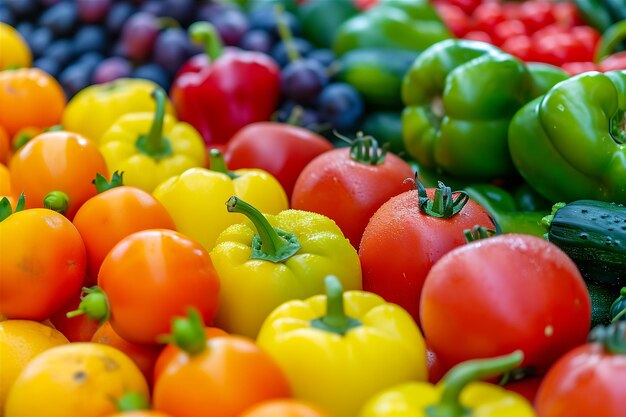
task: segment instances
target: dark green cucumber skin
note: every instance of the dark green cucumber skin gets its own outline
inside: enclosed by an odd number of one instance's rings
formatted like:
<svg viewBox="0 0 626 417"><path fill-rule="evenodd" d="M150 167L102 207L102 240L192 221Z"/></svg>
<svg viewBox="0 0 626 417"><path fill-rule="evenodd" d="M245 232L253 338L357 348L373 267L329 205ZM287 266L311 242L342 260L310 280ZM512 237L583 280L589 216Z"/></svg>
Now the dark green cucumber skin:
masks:
<svg viewBox="0 0 626 417"><path fill-rule="evenodd" d="M590 200L577 200L556 211L548 232L548 240L563 250L577 265L585 279L592 280L620 287L626 285L626 207L620 204Z"/></svg>
<svg viewBox="0 0 626 417"><path fill-rule="evenodd" d="M598 283L594 281L586 281L587 288L590 296L591 304L591 328L592 328L598 325L608 325L611 321L611 316L610 312L612 304L620 296L620 289L614 286Z"/></svg>

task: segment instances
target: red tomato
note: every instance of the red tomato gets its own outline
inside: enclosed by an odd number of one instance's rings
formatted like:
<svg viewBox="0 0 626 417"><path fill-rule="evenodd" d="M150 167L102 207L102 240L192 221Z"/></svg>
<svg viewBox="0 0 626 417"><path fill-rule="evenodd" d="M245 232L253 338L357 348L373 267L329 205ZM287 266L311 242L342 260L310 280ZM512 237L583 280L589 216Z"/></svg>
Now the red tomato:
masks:
<svg viewBox="0 0 626 417"><path fill-rule="evenodd" d="M606 58L599 64L600 70L604 72L608 71L617 70L626 70L626 52L620 52L612 55Z"/></svg>
<svg viewBox="0 0 626 417"><path fill-rule="evenodd" d="M594 342L577 347L559 359L546 375L539 389L535 403L535 407L539 417L585 416L602 417L624 417L624 395L626 384L626 355L608 351L601 343Z"/></svg>
<svg viewBox="0 0 626 417"><path fill-rule="evenodd" d="M120 186L105 191L89 199L77 212L73 222L83 238L87 252L88 264L88 273L86 286L95 285L99 269L105 257L116 244L125 237L135 232L150 229L176 229L173 220L163 205L150 194L138 188L125 186Z"/></svg>
<svg viewBox="0 0 626 417"><path fill-rule="evenodd" d="M557 23L562 26L567 27L572 27L584 24L584 21L576 6L573 2L558 2L553 4L553 14Z"/></svg>
<svg viewBox="0 0 626 417"><path fill-rule="evenodd" d="M517 393L521 395L528 400L529 403L533 404L537 395L538 390L542 381L542 377L530 377L517 381L513 381L505 384L504 387L506 389Z"/></svg>
<svg viewBox="0 0 626 417"><path fill-rule="evenodd" d="M465 39L478 41L488 43L492 43L493 45L493 40L489 34L485 32L481 31L471 31L467 33L466 33L463 38Z"/></svg>
<svg viewBox="0 0 626 417"><path fill-rule="evenodd" d="M237 132L229 142L228 147L224 154L224 158L230 170L246 168L257 168L265 170L274 176L281 184L290 198L297 177L309 162L322 153L333 149L332 144L321 136L304 128L271 122L261 122L248 125Z"/></svg>
<svg viewBox="0 0 626 417"><path fill-rule="evenodd" d="M521 3L520 8L519 7L518 17L527 29L530 34L540 29L550 25L556 22L556 18L553 12L553 4L546 1L528 1Z"/></svg>
<svg viewBox="0 0 626 417"><path fill-rule="evenodd" d="M425 278L433 264L443 255L458 246L465 244L464 230L479 224L490 229L494 227L488 213L479 205L470 199L459 213L448 219L437 218L424 213L419 208L418 193L415 189L392 198L380 207L372 217L364 232L359 251L362 268L364 290L376 293L389 302L395 303L407 310L419 324L420 296ZM434 189L427 189L428 196L432 199L434 195Z"/></svg>
<svg viewBox="0 0 626 417"><path fill-rule="evenodd" d="M474 26L475 30L483 31L491 35L495 26L499 23L506 21L505 10L501 4L497 3L484 3L478 6L472 16L474 20Z"/></svg>
<svg viewBox="0 0 626 417"><path fill-rule="evenodd" d="M601 39L601 35L598 31L593 28L589 26L578 26L571 29L571 34L578 42L584 46L592 58L599 43Z"/></svg>
<svg viewBox="0 0 626 417"><path fill-rule="evenodd" d="M470 359L499 356L520 348L524 353L523 367L533 367L540 374L564 353L585 341L590 325L591 309L588 291L580 273L573 261L555 245L543 239L529 235L506 234L473 242L449 252L434 265L427 276L422 293L420 315L427 342L442 361L451 366Z"/></svg>
<svg viewBox="0 0 626 417"><path fill-rule="evenodd" d="M472 29L470 19L466 13L459 7L451 4L441 3L436 5L436 9L444 23L456 37L463 37L466 33Z"/></svg>
<svg viewBox="0 0 626 417"><path fill-rule="evenodd" d="M509 38L501 45L501 49L506 52L516 57L521 60L526 62L533 61L533 57L534 53L532 50L532 42L529 36L522 35Z"/></svg>
<svg viewBox="0 0 626 417"><path fill-rule="evenodd" d="M590 71L599 71L598 65L593 62L569 62L562 65L560 67L570 75L574 75Z"/></svg>
<svg viewBox="0 0 626 417"><path fill-rule="evenodd" d="M383 163L374 165L352 159L350 148L340 148L325 153L314 160L302 171L295 185L290 206L295 209L320 213L334 220L355 248L358 248L363 232L371 217L381 205L391 198L409 189L405 180L414 176L412 169L405 161L390 152L385 155Z"/></svg>
<svg viewBox="0 0 626 417"><path fill-rule="evenodd" d="M480 6L483 0L446 0L446 3L452 5L459 7L467 16L471 16L475 9Z"/></svg>
<svg viewBox="0 0 626 417"><path fill-rule="evenodd" d="M59 213L46 209L30 209L15 213L0 222L0 315L10 319L20 319L41 321L47 319L71 300L80 289L85 279L86 263L86 254L84 245L79 233L70 221Z"/></svg>
<svg viewBox="0 0 626 417"><path fill-rule="evenodd" d="M71 318L66 317L67 313L78 309L80 304L82 291L78 291L67 304L51 316L50 320L54 327L59 331L71 342L89 342L97 330L100 326L100 321L89 318L86 314Z"/></svg>
<svg viewBox="0 0 626 417"><path fill-rule="evenodd" d="M219 282L209 255L200 244L177 232L159 229L137 232L121 240L109 253L102 264L98 278L98 284L107 296L111 314L110 322L116 333L128 342L140 344L156 344L160 335L169 334L172 317L185 315L187 308L194 307L199 310L204 321L210 324L217 310Z"/></svg>
<svg viewBox="0 0 626 417"><path fill-rule="evenodd" d="M586 45L576 38L570 33L555 33L544 36L535 36L541 32L536 32L532 39L534 54L534 61L546 63L559 66L567 62L584 62L593 60L593 53L589 51Z"/></svg>
<svg viewBox="0 0 626 417"><path fill-rule="evenodd" d="M508 20L497 24L493 29L493 40L496 45L501 45L507 40L513 37L518 36L522 36L527 35L527 30L525 25L521 21L517 20Z"/></svg>

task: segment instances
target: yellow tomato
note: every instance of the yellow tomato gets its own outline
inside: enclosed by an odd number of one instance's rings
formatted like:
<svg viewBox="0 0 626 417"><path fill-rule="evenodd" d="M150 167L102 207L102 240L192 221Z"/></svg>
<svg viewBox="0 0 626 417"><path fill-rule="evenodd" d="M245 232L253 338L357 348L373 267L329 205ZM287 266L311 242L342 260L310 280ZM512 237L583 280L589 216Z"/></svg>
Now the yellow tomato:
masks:
<svg viewBox="0 0 626 417"><path fill-rule="evenodd" d="M5 196L12 195L11 178L9 170L4 164L0 163L0 196Z"/></svg>
<svg viewBox="0 0 626 417"><path fill-rule="evenodd" d="M117 412L116 402L126 393L132 391L149 398L149 390L145 379L140 371L130 358L118 350L109 346L95 343L74 343L49 349L30 361L15 381L8 394L5 411L5 417L20 417L49 416L52 409L55 416L74 417L101 417Z"/></svg>
<svg viewBox="0 0 626 417"><path fill-rule="evenodd" d="M4 23L0 22L0 71L17 67L30 67L32 63L32 55L25 41L16 29L11 26Z"/></svg>
<svg viewBox="0 0 626 417"><path fill-rule="evenodd" d="M7 394L9 389L27 363L37 355L46 350L69 342L62 334L51 326L34 321L26 320L8 320L0 322L0 415L3 415L3 410Z"/></svg>

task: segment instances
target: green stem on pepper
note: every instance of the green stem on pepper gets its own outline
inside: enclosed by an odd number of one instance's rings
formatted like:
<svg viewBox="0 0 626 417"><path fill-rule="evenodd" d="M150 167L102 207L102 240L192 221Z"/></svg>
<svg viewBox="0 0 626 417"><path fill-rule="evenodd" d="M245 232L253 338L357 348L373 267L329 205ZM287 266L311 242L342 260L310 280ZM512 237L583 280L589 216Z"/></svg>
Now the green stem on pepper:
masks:
<svg viewBox="0 0 626 417"><path fill-rule="evenodd" d="M136 147L138 151L156 160L170 156L173 152L169 139L163 135L163 126L165 115L165 110L167 99L167 93L159 87L152 91L151 96L156 100L156 108L153 121L150 130L147 134L139 136L136 142Z"/></svg>
<svg viewBox="0 0 626 417"><path fill-rule="evenodd" d="M231 171L229 171L223 157L222 153L217 149L214 148L209 151L210 170L217 172L222 173L228 176L233 179L240 177Z"/></svg>
<svg viewBox="0 0 626 417"><path fill-rule="evenodd" d="M450 370L439 383L443 388L440 401L436 404L426 408L425 412L428 417L464 417L472 413L460 404L460 397L463 390L469 384L476 381L497 376L512 370L518 367L522 363L524 356L522 351L518 350L510 354L494 358L473 360L461 363Z"/></svg>
<svg viewBox="0 0 626 417"><path fill-rule="evenodd" d="M223 54L223 45L219 35L213 25L207 22L201 22L196 22L190 25L188 29L188 32L193 43L199 44L204 46L206 55L208 56L211 62L216 60Z"/></svg>
<svg viewBox="0 0 626 417"><path fill-rule="evenodd" d="M341 283L336 276L331 275L326 277L324 281L326 290L327 301L326 314L319 318L311 321L311 326L318 329L343 335L351 329L362 324L360 320L347 316L345 312L343 299L344 291Z"/></svg>
<svg viewBox="0 0 626 417"><path fill-rule="evenodd" d="M260 211L246 202L234 196L226 202L228 212L239 213L245 215L253 224L257 231L252 241L252 250L251 259L260 259L270 261L275 263L285 261L296 253L301 247L295 235L273 227Z"/></svg>

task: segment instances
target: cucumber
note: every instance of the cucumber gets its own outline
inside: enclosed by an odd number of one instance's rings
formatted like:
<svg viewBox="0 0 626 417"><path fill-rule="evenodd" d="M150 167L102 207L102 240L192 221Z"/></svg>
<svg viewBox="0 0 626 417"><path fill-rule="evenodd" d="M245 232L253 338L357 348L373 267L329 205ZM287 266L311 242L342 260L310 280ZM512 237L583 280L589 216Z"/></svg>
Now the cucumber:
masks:
<svg viewBox="0 0 626 417"><path fill-rule="evenodd" d="M586 281L587 288L590 296L591 304L591 326L592 328L598 325L608 325L611 321L611 307L620 294L620 289L614 286L601 284L593 281Z"/></svg>
<svg viewBox="0 0 626 417"><path fill-rule="evenodd" d="M379 109L398 109L402 108L401 88L404 76L418 56L417 52L398 50L371 48L351 50L338 60L337 69L335 76L338 81L345 82L353 86L362 96L365 102L370 108Z"/></svg>
<svg viewBox="0 0 626 417"><path fill-rule="evenodd" d="M553 213L544 220L550 226L547 235L548 240L566 252L577 265L586 280L591 280L621 287L626 285L626 208L621 204L591 200L578 200L568 204L560 203L553 207Z"/></svg>

